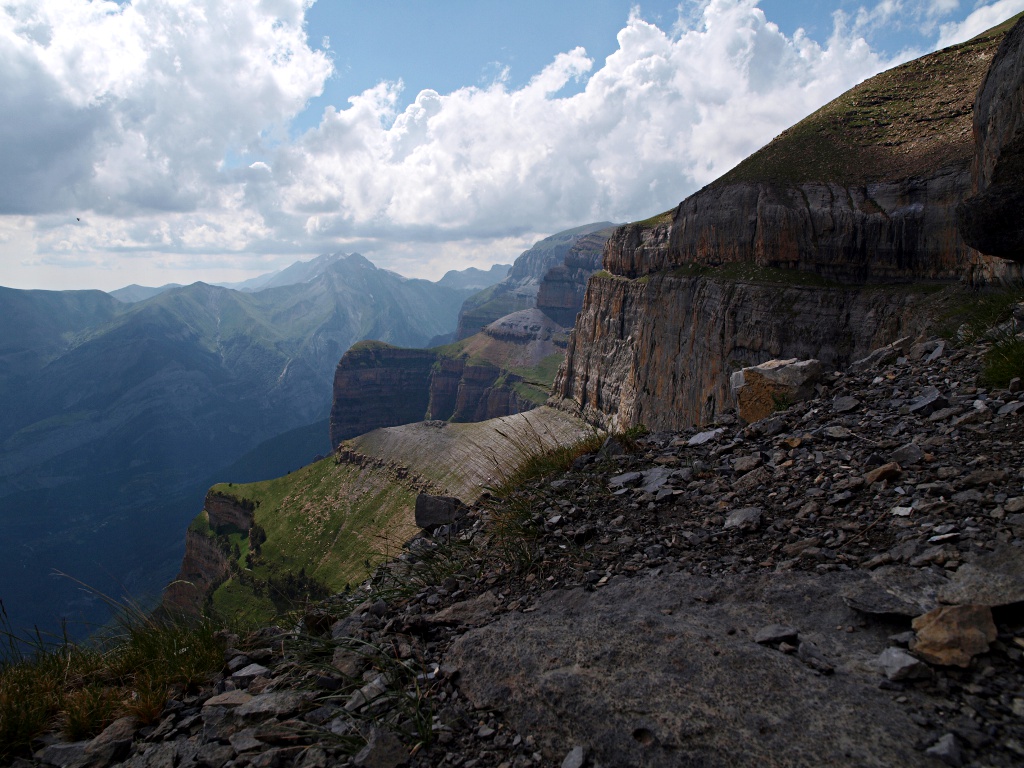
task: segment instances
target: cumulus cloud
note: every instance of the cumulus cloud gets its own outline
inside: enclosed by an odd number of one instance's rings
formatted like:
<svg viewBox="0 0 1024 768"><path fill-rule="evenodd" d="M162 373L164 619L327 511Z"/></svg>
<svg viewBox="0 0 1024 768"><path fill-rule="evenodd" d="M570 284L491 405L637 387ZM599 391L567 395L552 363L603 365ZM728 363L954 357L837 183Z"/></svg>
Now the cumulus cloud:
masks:
<svg viewBox="0 0 1024 768"><path fill-rule="evenodd" d="M628 219L661 211L716 177L793 122L887 64L859 38L836 33L823 47L800 33L789 39L750 1L711 0L694 23L667 32L634 14L618 35L618 49L599 66L580 48L560 55L524 87L510 90L503 81L444 94L424 90L405 110L397 111L399 84L384 84L351 99L348 108L327 110L319 126L280 151L272 166L278 185L277 207L301 222L308 234L356 236L380 232L382 227L423 228L464 236L530 227L539 232L594 219ZM587 77L583 91L563 96L564 86Z"/></svg>
<svg viewBox="0 0 1024 768"><path fill-rule="evenodd" d="M619 33L617 49L602 62L578 48L561 53L521 88L499 75L493 83L442 93L425 89L403 108L401 82L384 82L324 111L317 126L293 138L289 123L321 89L333 70L327 51L310 48L302 23L308 0L138 0L133 4L77 0L10 0L0 7L0 110L19 119L0 121L0 162L6 182L0 190L0 230L31 222L36 263L110 267L131 256L183 270L204 262L261 268L272 255L306 255L335 250L361 250L381 264L412 275L442 273L447 267L506 260L541 235L589 221L637 219L667 209L738 162L785 128L853 85L910 55L883 56L865 42L866 29L900 19L932 24L955 10L956 0L882 0L851 17L837 12L830 39L817 43L801 31L787 37L751 0L707 0L684 7L675 26L662 30L634 12ZM976 10L961 24L942 27L943 40L971 35L1024 5L1024 0L999 0Z"/></svg>
<svg viewBox="0 0 1024 768"><path fill-rule="evenodd" d="M944 47L968 40L998 24L1011 16L1024 11L1024 0L998 0L996 2L977 8L961 22L946 23L941 26L938 47Z"/></svg>
<svg viewBox="0 0 1024 768"><path fill-rule="evenodd" d="M270 14L264 4L215 0L149 0L125 5L77 0L13 0L0 7L0 109L18 119L5 119L0 138L0 166L5 167L5 183L0 191L0 213L32 213L79 208L126 217L150 210L188 211L217 204L218 169L226 153L258 149L268 138L285 136L287 121L301 110L309 98L319 94L332 68L324 52L309 49L302 27L306 3L301 0L276 0Z"/></svg>

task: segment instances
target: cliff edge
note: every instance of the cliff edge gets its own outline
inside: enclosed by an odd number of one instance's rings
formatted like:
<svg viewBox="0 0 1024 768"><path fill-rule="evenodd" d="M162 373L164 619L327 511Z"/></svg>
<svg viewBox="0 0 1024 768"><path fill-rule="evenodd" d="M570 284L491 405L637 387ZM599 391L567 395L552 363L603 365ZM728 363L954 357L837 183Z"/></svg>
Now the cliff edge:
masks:
<svg viewBox="0 0 1024 768"><path fill-rule="evenodd" d="M998 80L1018 76L1020 64L1004 64L1016 47L1002 45L1010 22L965 43L926 56L869 79L794 126L717 181L686 199L673 211L617 229L606 244L602 271L592 278L554 388L552 403L607 428L621 429L641 422L654 429L675 429L707 421L733 405L727 377L734 370L775 358L816 358L839 369L872 348L926 329L932 316L964 300L962 287L1021 281L1021 265L974 250L960 235L957 208L974 190L974 103L981 84L999 94ZM998 49L1001 58L985 81Z"/></svg>

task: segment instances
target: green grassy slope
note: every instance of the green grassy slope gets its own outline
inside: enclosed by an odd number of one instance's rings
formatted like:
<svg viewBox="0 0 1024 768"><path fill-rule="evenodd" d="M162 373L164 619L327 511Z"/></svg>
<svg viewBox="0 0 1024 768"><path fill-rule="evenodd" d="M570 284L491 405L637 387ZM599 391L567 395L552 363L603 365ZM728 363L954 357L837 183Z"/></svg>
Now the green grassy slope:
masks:
<svg viewBox="0 0 1024 768"><path fill-rule="evenodd" d="M969 41L920 58L877 75L850 90L776 137L773 141L714 182L712 186L769 181L792 183L835 181L855 183L901 179L970 160L973 152L972 117L974 98L1002 38L1023 13Z"/></svg>
<svg viewBox="0 0 1024 768"><path fill-rule="evenodd" d="M257 503L253 534L233 533L225 536L233 574L213 595L213 610L219 614L245 620L261 621L301 605L305 599L315 599L361 582L378 563L399 553L401 545L416 532L413 520L416 492L409 481L400 479L392 469L336 463L332 456L279 478L250 484L219 484L212 490Z"/></svg>

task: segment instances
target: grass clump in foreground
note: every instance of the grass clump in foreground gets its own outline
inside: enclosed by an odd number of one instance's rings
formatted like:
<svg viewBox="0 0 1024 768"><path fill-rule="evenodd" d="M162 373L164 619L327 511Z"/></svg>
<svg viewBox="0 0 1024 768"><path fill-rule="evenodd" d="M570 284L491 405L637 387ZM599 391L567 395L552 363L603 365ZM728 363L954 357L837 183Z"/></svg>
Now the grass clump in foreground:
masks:
<svg viewBox="0 0 1024 768"><path fill-rule="evenodd" d="M540 561L536 543L543 519L540 513L545 503L538 485L544 478L569 471L579 457L600 452L607 442L614 440L628 453L638 449L637 441L648 432L642 425L612 436L596 432L574 443L529 455L494 487L489 489L494 500L489 515L488 544L495 559L514 572L524 574L535 569Z"/></svg>
<svg viewBox="0 0 1024 768"><path fill-rule="evenodd" d="M223 664L223 646L208 620L187 621L149 616L133 605L117 605L116 627L106 637L81 646L66 640L49 644L39 635L29 641L14 634L0 601L0 635L5 641L0 651L0 764L29 753L34 739L56 728L72 741L93 737L119 717L133 715L146 725L158 720L169 697L193 690L212 676Z"/></svg>
<svg viewBox="0 0 1024 768"><path fill-rule="evenodd" d="M980 378L987 386L1006 387L1013 378L1024 378L1024 339L1019 335L1021 331L1020 323L1014 319L1014 308L1024 302L1024 290L1019 287L1011 289L971 296L968 300L949 310L940 320L940 335L968 343L986 341L991 344L985 355L985 365Z"/></svg>

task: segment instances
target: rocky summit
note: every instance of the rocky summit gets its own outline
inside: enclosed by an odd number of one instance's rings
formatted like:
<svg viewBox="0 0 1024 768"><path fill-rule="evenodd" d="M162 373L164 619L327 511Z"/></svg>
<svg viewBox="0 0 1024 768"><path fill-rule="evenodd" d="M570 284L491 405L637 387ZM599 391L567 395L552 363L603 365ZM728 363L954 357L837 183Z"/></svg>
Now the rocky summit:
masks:
<svg viewBox="0 0 1024 768"><path fill-rule="evenodd" d="M823 371L810 397L748 425L729 413L705 428L608 439L565 471L544 476L474 506L462 522L419 535L360 588L317 605L292 626L225 637L224 668L206 687L172 699L154 726L121 719L91 741L64 743L54 736L39 743L32 764L68 766L542 766L890 766L1013 766L1024 761L1024 392L1017 378L1004 389L988 389L978 381L982 358L990 344L919 338L901 340L858 361L846 373Z"/></svg>

